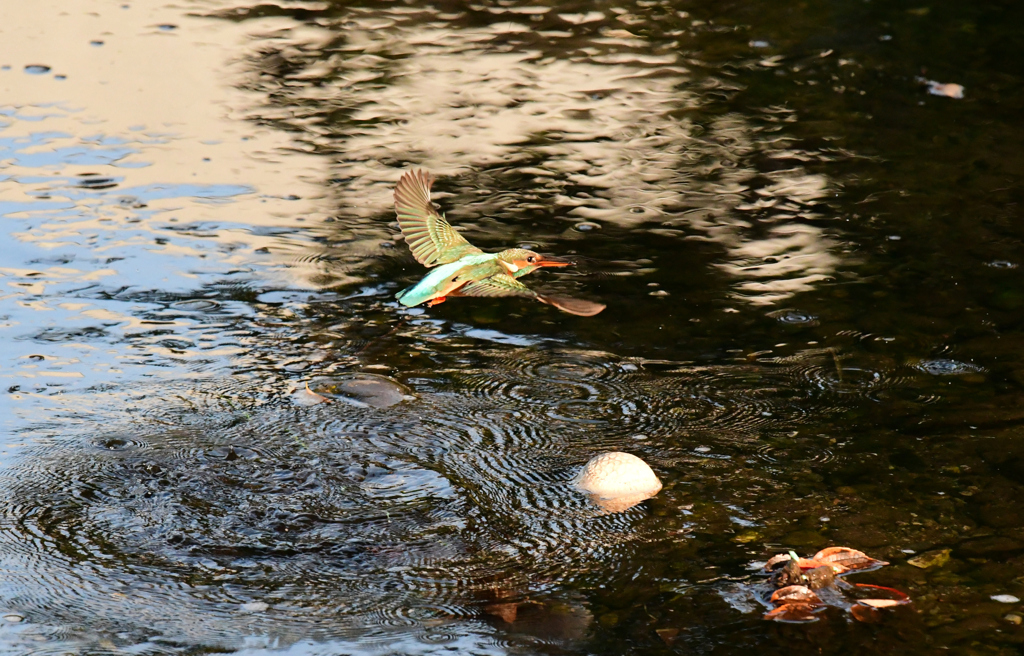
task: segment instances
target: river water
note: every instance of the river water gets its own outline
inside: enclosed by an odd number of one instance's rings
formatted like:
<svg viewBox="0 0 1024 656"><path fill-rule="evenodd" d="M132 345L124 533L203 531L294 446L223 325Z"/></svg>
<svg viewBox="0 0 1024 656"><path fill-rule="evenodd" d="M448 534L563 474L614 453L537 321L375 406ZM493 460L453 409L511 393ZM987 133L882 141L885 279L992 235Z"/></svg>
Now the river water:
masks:
<svg viewBox="0 0 1024 656"><path fill-rule="evenodd" d="M1018 654L1024 641L1024 469L1024 269L1021 174L1024 170L1022 9L1013 3L749 2L417 2L7 0L0 11L0 392L0 654L344 654L903 653ZM604 313L585 319L520 299L455 299L431 309L401 307L393 294L423 276L398 233L391 193L401 173L416 166L439 175L433 198L470 241L490 251L518 244L579 260L576 267L532 274L531 287L607 303ZM760 564L777 552L808 554L831 545L853 547L892 564L851 580L904 590L913 601L866 624L832 608L811 625L766 622L755 592ZM658 496L621 512L603 512L569 484L589 457L613 449L645 458L665 485ZM931 94L925 80L963 86L962 98Z"/></svg>

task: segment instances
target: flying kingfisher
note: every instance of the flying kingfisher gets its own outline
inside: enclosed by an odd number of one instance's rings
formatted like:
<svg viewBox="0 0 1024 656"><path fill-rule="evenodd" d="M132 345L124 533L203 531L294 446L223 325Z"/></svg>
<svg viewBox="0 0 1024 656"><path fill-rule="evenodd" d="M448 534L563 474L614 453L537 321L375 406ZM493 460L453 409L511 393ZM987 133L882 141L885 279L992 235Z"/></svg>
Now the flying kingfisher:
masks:
<svg viewBox="0 0 1024 656"><path fill-rule="evenodd" d="M430 201L430 190L435 178L426 171L418 170L404 173L394 191L395 205L400 227L415 259L428 268L437 267L415 285L399 292L396 297L405 306L411 307L427 302L429 306L440 304L450 296L498 297L515 296L535 299L569 313L581 316L592 316L602 311L605 305L568 297L537 294L516 279L542 267L564 267L573 263L566 259L546 256L521 248L506 249L498 253L486 253L471 244L451 227L443 215L439 215Z"/></svg>

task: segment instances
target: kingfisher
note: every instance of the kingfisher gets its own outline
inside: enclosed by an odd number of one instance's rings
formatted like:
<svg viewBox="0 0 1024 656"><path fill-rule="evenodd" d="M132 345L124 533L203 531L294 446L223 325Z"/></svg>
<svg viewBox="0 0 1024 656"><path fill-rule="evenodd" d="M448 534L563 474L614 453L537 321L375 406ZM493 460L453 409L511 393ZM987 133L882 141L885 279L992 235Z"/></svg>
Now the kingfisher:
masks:
<svg viewBox="0 0 1024 656"><path fill-rule="evenodd" d="M593 316L605 309L606 305L569 297L540 294L523 285L517 279L540 268L569 266L572 262L567 259L543 255L523 248L507 249L497 253L486 253L471 244L448 224L445 217L436 211L430 199L430 190L435 180L434 176L422 169L404 173L394 191L395 206L400 228L415 259L428 268L437 267L416 284L399 292L396 297L404 306L411 307L426 303L430 306L438 305L451 296L496 297L515 296L534 299L578 316Z"/></svg>

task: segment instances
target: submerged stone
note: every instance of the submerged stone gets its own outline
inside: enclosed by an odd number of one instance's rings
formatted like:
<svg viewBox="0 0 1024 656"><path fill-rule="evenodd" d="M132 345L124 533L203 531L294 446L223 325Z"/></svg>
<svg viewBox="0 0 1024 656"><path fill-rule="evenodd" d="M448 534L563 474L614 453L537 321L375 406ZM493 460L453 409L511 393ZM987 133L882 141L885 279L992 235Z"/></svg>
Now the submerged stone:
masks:
<svg viewBox="0 0 1024 656"><path fill-rule="evenodd" d="M944 549L942 550L929 552L908 560L908 564L923 569L934 567L941 567L948 563L950 559L951 549Z"/></svg>
<svg viewBox="0 0 1024 656"><path fill-rule="evenodd" d="M385 376L363 373L356 373L341 378L319 382L312 387L313 392L333 400L341 400L358 405L379 408L389 407L397 404L412 397L407 388L399 383Z"/></svg>

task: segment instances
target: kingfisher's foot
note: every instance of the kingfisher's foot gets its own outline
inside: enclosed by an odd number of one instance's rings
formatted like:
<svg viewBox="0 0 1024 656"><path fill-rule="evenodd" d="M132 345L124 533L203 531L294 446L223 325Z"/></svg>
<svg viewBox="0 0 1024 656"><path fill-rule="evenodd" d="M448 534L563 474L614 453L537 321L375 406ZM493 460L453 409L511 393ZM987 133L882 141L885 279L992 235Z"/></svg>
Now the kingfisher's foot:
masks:
<svg viewBox="0 0 1024 656"><path fill-rule="evenodd" d="M446 301L446 297L443 296L432 299L428 302L427 306L430 307L440 304Z"/></svg>

